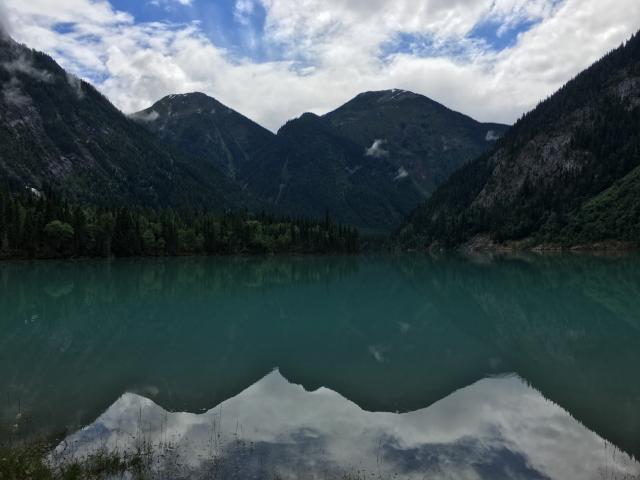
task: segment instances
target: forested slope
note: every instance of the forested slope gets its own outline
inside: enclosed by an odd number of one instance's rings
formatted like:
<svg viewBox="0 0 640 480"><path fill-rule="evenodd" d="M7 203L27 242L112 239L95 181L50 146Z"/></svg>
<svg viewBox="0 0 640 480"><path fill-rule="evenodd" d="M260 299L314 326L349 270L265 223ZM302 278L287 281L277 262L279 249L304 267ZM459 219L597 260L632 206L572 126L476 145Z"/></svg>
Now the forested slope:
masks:
<svg viewBox="0 0 640 480"><path fill-rule="evenodd" d="M434 244L450 247L470 242L484 245L524 240L527 245L549 242L559 242L567 245L606 240L627 239L637 241L635 234L640 223L637 208L631 208L639 194L635 170L640 164L640 35L635 35L625 44L607 55L567 84L516 123L498 143L494 151L480 157L455 173L423 206L416 210L401 233L402 243L407 246L425 248Z"/></svg>

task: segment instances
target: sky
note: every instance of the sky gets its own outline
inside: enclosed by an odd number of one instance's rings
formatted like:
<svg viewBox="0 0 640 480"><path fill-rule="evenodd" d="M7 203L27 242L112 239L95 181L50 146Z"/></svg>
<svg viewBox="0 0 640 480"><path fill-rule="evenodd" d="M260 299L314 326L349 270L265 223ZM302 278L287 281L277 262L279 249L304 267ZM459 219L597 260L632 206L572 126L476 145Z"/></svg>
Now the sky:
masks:
<svg viewBox="0 0 640 480"><path fill-rule="evenodd" d="M0 21L14 39L53 56L64 68L92 83L125 113L136 112L169 94L203 91L273 131L290 119L309 111L323 115L364 91L398 88L420 93L482 121L511 123L585 68L640 29L640 0L0 0Z"/></svg>

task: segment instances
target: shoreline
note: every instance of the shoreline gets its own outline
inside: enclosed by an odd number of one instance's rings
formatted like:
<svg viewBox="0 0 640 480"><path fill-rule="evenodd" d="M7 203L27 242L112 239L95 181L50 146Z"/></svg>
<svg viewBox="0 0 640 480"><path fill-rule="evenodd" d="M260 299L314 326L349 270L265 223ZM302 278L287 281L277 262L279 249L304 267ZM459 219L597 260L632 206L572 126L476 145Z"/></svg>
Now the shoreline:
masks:
<svg viewBox="0 0 640 480"><path fill-rule="evenodd" d="M41 261L63 261L82 262L98 260L133 260L146 259L211 258L270 258L293 257L356 257L366 254L362 252L351 253L347 252L336 252L332 253L320 252L272 252L268 253L260 252L238 252L240 253L216 254L197 253L170 255L144 255L122 256L84 256L80 257L66 256L38 256L34 257L22 256L0 256L0 263L12 261L21 261L25 262L32 261L36 262Z"/></svg>
<svg viewBox="0 0 640 480"><path fill-rule="evenodd" d="M640 252L640 245L633 242L612 239L568 244L560 242L537 242L530 238L519 240L514 240L500 243L496 242L487 235L477 235L476 237L457 247L452 250L465 254L514 254L531 253L541 255L568 254L577 254L604 255L608 254L619 255ZM428 252L438 246L433 244L429 246Z"/></svg>

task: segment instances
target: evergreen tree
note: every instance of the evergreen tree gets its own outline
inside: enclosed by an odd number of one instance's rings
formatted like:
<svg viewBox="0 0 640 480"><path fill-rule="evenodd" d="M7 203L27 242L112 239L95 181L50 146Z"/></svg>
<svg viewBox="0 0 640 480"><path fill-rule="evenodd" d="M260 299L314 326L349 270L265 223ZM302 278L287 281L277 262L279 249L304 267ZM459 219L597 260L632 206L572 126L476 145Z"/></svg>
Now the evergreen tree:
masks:
<svg viewBox="0 0 640 480"><path fill-rule="evenodd" d="M229 212L219 217L205 211L187 209L183 211L121 208L116 209L68 204L65 199L50 189L43 189L43 193L36 197L31 191L13 192L0 189L0 257L123 257L139 255L229 254L284 253L354 253L358 251L358 232L354 229L333 224L327 216L321 223L304 220L279 219L263 213L255 217L245 210L237 214Z"/></svg>

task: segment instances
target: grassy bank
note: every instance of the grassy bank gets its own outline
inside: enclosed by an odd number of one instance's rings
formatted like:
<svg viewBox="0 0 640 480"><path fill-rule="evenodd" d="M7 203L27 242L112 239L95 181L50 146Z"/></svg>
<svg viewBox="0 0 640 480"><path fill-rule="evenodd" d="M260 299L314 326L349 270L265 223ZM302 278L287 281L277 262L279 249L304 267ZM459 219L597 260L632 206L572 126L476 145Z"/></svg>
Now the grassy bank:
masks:
<svg viewBox="0 0 640 480"><path fill-rule="evenodd" d="M139 451L126 453L103 450L81 459L72 459L56 458L51 445L43 442L7 447L0 447L0 480L105 480L120 479L143 480L174 478L169 472L157 471L152 467L155 460L151 451ZM326 480L397 480L402 478L394 474L390 477L379 473L367 472L360 469L353 469L327 475ZM214 468L209 474L200 478L226 480L230 478L243 478L241 474L228 477L225 473ZM263 480L284 480L283 477L274 472L266 476Z"/></svg>
<svg viewBox="0 0 640 480"><path fill-rule="evenodd" d="M52 449L50 444L42 442L25 445L0 447L0 480L98 480L123 477L143 480L150 476L150 467L147 454L138 452L124 454L117 452L100 451L82 459L76 459L71 461L57 462L50 454Z"/></svg>

